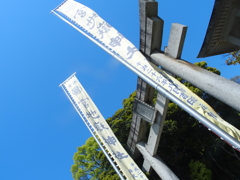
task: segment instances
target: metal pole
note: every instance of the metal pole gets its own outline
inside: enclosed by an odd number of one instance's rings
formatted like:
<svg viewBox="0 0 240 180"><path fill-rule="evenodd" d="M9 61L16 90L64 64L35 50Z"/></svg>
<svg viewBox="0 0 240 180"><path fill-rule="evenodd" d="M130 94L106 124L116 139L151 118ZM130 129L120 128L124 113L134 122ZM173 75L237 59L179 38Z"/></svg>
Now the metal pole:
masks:
<svg viewBox="0 0 240 180"><path fill-rule="evenodd" d="M93 132L91 128L89 127L85 121L83 121L94 138L107 158L110 163L113 167L116 172L119 176L121 180L126 180L123 176L120 171L117 167L115 163L114 163L109 155L106 151L105 149L100 142ZM64 85L60 84L60 86L63 90L72 104L79 115L82 119L84 119L79 111L75 106L72 101L72 100L69 96L69 95L66 90L65 91Z"/></svg>
<svg viewBox="0 0 240 180"><path fill-rule="evenodd" d="M183 109L196 119L200 121L204 126L208 127L209 130L214 132L217 135L223 140L230 144L233 148L239 151L240 151L240 142L218 127L210 121L200 114L195 110L190 107L182 101L177 98L169 92L159 85L154 81L146 76L141 72L118 56L117 56L114 54L109 50L103 46L101 46L102 48L117 59L123 64L140 77L150 85L154 87L157 91L164 95Z"/></svg>
<svg viewBox="0 0 240 180"><path fill-rule="evenodd" d="M183 109L196 119L200 121L204 126L208 127L209 130L214 132L217 135L223 140L230 144L233 148L239 151L240 151L240 142L234 138L210 121L200 114L195 110L190 107L182 101L177 98L169 92L159 85L154 81L146 76L141 72L118 56L117 56L114 54L109 50L103 46L99 46L101 47L106 51L117 59L123 64L140 77L150 85L154 87L157 91L164 95Z"/></svg>
<svg viewBox="0 0 240 180"><path fill-rule="evenodd" d="M91 40L108 53L117 59L123 64L140 77L150 85L156 89L157 89L157 91L161 93L178 105L187 112L202 123L222 139L228 143L234 148L239 151L240 151L240 142L218 127L203 116L196 111L167 91L162 87L157 84L156 82L149 78L144 74L128 63L123 59L114 53L102 44L100 43L92 37L88 35L80 29L66 20L62 17L53 11L53 13L62 19L73 27L80 32L85 36ZM168 57L168 59L171 59L175 61L174 59ZM171 71L175 73L176 75L176 71ZM235 84L237 83L233 82L231 82ZM202 68L199 69L203 70ZM163 56L166 57L168 56ZM208 72L207 70L206 73Z"/></svg>
<svg viewBox="0 0 240 180"><path fill-rule="evenodd" d="M157 51L154 51L150 56L155 62L157 64L168 71L182 78L197 87L223 102L232 107L238 111L240 111L240 85L232 81L215 74L197 66L186 61L172 58L164 54Z"/></svg>

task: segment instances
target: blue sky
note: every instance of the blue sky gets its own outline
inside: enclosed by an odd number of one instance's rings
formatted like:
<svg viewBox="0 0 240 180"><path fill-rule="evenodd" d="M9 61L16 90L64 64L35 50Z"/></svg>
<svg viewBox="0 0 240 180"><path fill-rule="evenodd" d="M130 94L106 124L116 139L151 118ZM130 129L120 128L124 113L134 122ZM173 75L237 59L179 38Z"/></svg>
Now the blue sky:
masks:
<svg viewBox="0 0 240 180"><path fill-rule="evenodd" d="M21 179L48 180L56 179L61 180L71 179L70 167L73 163L72 157L77 147L82 145L90 135L87 129L61 89L58 85L75 72L78 78L102 113L105 118L113 116L114 112L122 107L122 100L136 89L137 76L128 69L119 63L109 55L67 24L49 12L62 2L58 0L42 1L12 0L10 4L8 0L0 0L0 10L0 75L1 79L0 122L0 179L5 180ZM223 55L200 59L196 58L201 47L212 10L214 0L203 1L199 0L192 1L184 0L159 0L159 15L164 21L163 46L167 44L171 23L180 23L188 26L188 30L182 56L183 59L192 62L206 61L208 65L219 69L224 77L229 78L239 74L239 66L229 67L225 65ZM103 0L99 1L89 0L77 0L94 10L105 20L119 31L134 44L139 48L139 18L138 1Z"/></svg>

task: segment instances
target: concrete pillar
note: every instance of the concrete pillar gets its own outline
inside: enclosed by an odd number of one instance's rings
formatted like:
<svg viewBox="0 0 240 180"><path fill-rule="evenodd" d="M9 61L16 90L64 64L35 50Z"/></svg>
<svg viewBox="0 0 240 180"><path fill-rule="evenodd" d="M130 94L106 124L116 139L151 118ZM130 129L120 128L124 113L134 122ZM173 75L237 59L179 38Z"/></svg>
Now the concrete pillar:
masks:
<svg viewBox="0 0 240 180"><path fill-rule="evenodd" d="M180 77L189 82L195 86L206 92L219 100L234 108L235 109L240 112L240 85L232 81L213 73L199 67L186 61L172 58L158 51L154 51L151 55L151 57L156 64L157 64L168 71Z"/></svg>
<svg viewBox="0 0 240 180"><path fill-rule="evenodd" d="M158 93L157 100L155 107L156 108L158 112L157 113L156 119L154 123L151 127L150 130L147 144L146 145L146 149L151 156L155 156L158 148L161 135L167 110L169 99L168 99L164 96ZM152 168L148 161L145 158L143 165L143 171L151 173Z"/></svg>
<svg viewBox="0 0 240 180"><path fill-rule="evenodd" d="M158 156L154 156L154 157L149 154L145 147L145 143L144 142L140 142L136 145L139 150L143 156L145 160L147 160L151 166L159 176L162 180L179 180L179 179L166 165Z"/></svg>

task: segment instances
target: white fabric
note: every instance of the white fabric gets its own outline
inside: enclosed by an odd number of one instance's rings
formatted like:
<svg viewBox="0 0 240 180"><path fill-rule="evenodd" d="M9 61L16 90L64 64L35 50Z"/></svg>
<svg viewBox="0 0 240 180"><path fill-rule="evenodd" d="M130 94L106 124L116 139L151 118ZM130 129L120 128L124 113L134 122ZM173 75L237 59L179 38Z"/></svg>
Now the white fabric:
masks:
<svg viewBox="0 0 240 180"><path fill-rule="evenodd" d="M89 128L105 146L105 150L110 154L128 180L147 180L147 178L143 172L139 168L125 150L114 134L102 115L83 87L78 80L75 75L71 75L67 80L62 83L62 86L76 109L79 113L82 119Z"/></svg>
<svg viewBox="0 0 240 180"><path fill-rule="evenodd" d="M189 90L185 86L180 83L174 78L165 74L162 70L154 68L137 49L134 45L121 35L117 30L112 27L105 21L97 15L94 11L83 5L79 3L72 0L68 0L58 7L56 10L68 18L73 23L77 25L86 32L92 37L103 44L109 50L115 55L119 56L124 61L121 63L127 63L133 66L140 72L145 74L145 76L149 77L176 97L194 109L205 117L210 121L215 124L240 142L240 131L236 128L222 119L211 107L200 98Z"/></svg>

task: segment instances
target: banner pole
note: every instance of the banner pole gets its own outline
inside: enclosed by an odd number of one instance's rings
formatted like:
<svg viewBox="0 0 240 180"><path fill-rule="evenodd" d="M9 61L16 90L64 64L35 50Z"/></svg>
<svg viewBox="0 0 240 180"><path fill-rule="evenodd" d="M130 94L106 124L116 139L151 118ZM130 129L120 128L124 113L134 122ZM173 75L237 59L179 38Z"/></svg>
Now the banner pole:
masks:
<svg viewBox="0 0 240 180"><path fill-rule="evenodd" d="M121 57L113 53L113 52L103 45L79 28L65 19L54 11L53 12L54 14L74 28L86 37L95 43L104 50L108 53L114 57L145 81L156 89L156 90L164 95L178 105L192 116L199 121L211 131L215 133L217 135L223 140L229 144L235 149L240 152L240 142L228 134L220 128L218 127L210 121L203 116L187 105L183 102L167 91L154 81L148 77L143 73L128 63Z"/></svg>
<svg viewBox="0 0 240 180"><path fill-rule="evenodd" d="M126 180L123 176L119 169L118 169L116 165L112 160L108 153L107 153L105 149L102 145L101 143L95 135L91 128L87 125L89 124L86 124L87 123L83 120L88 129L98 144L105 155L112 166L120 178L122 180ZM83 119L82 115L81 114L78 109L77 109L72 101L72 100L69 96L69 95L64 87L63 83L61 84L60 85L60 86L63 90L66 95L72 104L79 115L82 119Z"/></svg>

